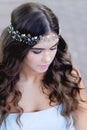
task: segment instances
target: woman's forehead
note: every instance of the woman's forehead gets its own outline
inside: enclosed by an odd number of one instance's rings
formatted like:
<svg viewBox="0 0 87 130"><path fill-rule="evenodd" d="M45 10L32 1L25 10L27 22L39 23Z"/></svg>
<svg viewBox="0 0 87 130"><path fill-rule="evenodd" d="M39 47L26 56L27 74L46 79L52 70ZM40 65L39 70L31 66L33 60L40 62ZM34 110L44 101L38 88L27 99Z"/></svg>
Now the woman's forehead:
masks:
<svg viewBox="0 0 87 130"><path fill-rule="evenodd" d="M59 40L59 38L57 34L52 32L48 33L47 35L41 36L39 41L38 42L33 48L42 48L46 47L49 48L55 45Z"/></svg>

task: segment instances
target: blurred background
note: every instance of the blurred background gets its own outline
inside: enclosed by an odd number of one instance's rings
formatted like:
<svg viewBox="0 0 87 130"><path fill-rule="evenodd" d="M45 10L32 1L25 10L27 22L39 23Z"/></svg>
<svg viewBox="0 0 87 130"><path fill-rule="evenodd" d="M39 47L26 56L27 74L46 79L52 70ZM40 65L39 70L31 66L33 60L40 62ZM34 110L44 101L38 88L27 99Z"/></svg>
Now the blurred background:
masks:
<svg viewBox="0 0 87 130"><path fill-rule="evenodd" d="M63 37L67 43L69 47L69 49L72 55L72 59L75 66L77 66L80 71L83 78L83 80L86 87L87 85L87 69L86 71L87 64L87 57L86 59L87 55L87 0L0 0L0 35L2 31L8 24L9 26L10 20L10 16L13 9L17 6L23 3L28 2L38 2L46 5L52 9L55 14L56 14L59 19L61 28L61 32Z"/></svg>

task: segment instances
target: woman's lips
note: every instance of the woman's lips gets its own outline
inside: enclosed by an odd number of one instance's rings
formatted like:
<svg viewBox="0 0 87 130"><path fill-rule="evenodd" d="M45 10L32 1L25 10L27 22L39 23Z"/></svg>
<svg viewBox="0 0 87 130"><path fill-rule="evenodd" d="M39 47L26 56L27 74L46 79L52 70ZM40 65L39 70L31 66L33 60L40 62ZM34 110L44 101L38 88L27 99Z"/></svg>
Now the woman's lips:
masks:
<svg viewBox="0 0 87 130"><path fill-rule="evenodd" d="M46 69L50 66L47 64L45 65L41 65L39 66L43 69Z"/></svg>

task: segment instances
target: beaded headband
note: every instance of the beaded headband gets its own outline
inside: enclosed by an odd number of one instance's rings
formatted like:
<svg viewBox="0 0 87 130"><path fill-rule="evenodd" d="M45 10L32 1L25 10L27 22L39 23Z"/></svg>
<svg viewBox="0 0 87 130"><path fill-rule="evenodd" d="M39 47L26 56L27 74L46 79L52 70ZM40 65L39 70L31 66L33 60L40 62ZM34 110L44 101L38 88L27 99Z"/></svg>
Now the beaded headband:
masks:
<svg viewBox="0 0 87 130"><path fill-rule="evenodd" d="M8 27L8 31L11 35L11 37L17 41L25 43L29 45L35 44L37 41L42 40L46 41L45 40L49 39L49 36L44 37L44 39L43 38L43 36L42 35L38 36L32 36L29 34L21 34L17 29L16 31L12 25L11 23ZM54 38L53 41L55 38L59 38L60 36L60 28L59 30L59 34L58 35L54 34L53 37Z"/></svg>

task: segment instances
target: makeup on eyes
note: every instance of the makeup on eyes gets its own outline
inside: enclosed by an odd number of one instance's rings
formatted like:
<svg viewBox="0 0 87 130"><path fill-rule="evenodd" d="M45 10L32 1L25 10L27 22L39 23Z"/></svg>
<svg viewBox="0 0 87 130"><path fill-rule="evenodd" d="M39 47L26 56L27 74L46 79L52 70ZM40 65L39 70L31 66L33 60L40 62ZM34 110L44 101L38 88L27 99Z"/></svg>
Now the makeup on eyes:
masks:
<svg viewBox="0 0 87 130"><path fill-rule="evenodd" d="M42 52L42 51L46 49L44 48L32 48L31 50L33 53L38 54ZM57 44L59 43L57 43L50 48L48 49L52 50L56 50L57 48Z"/></svg>

